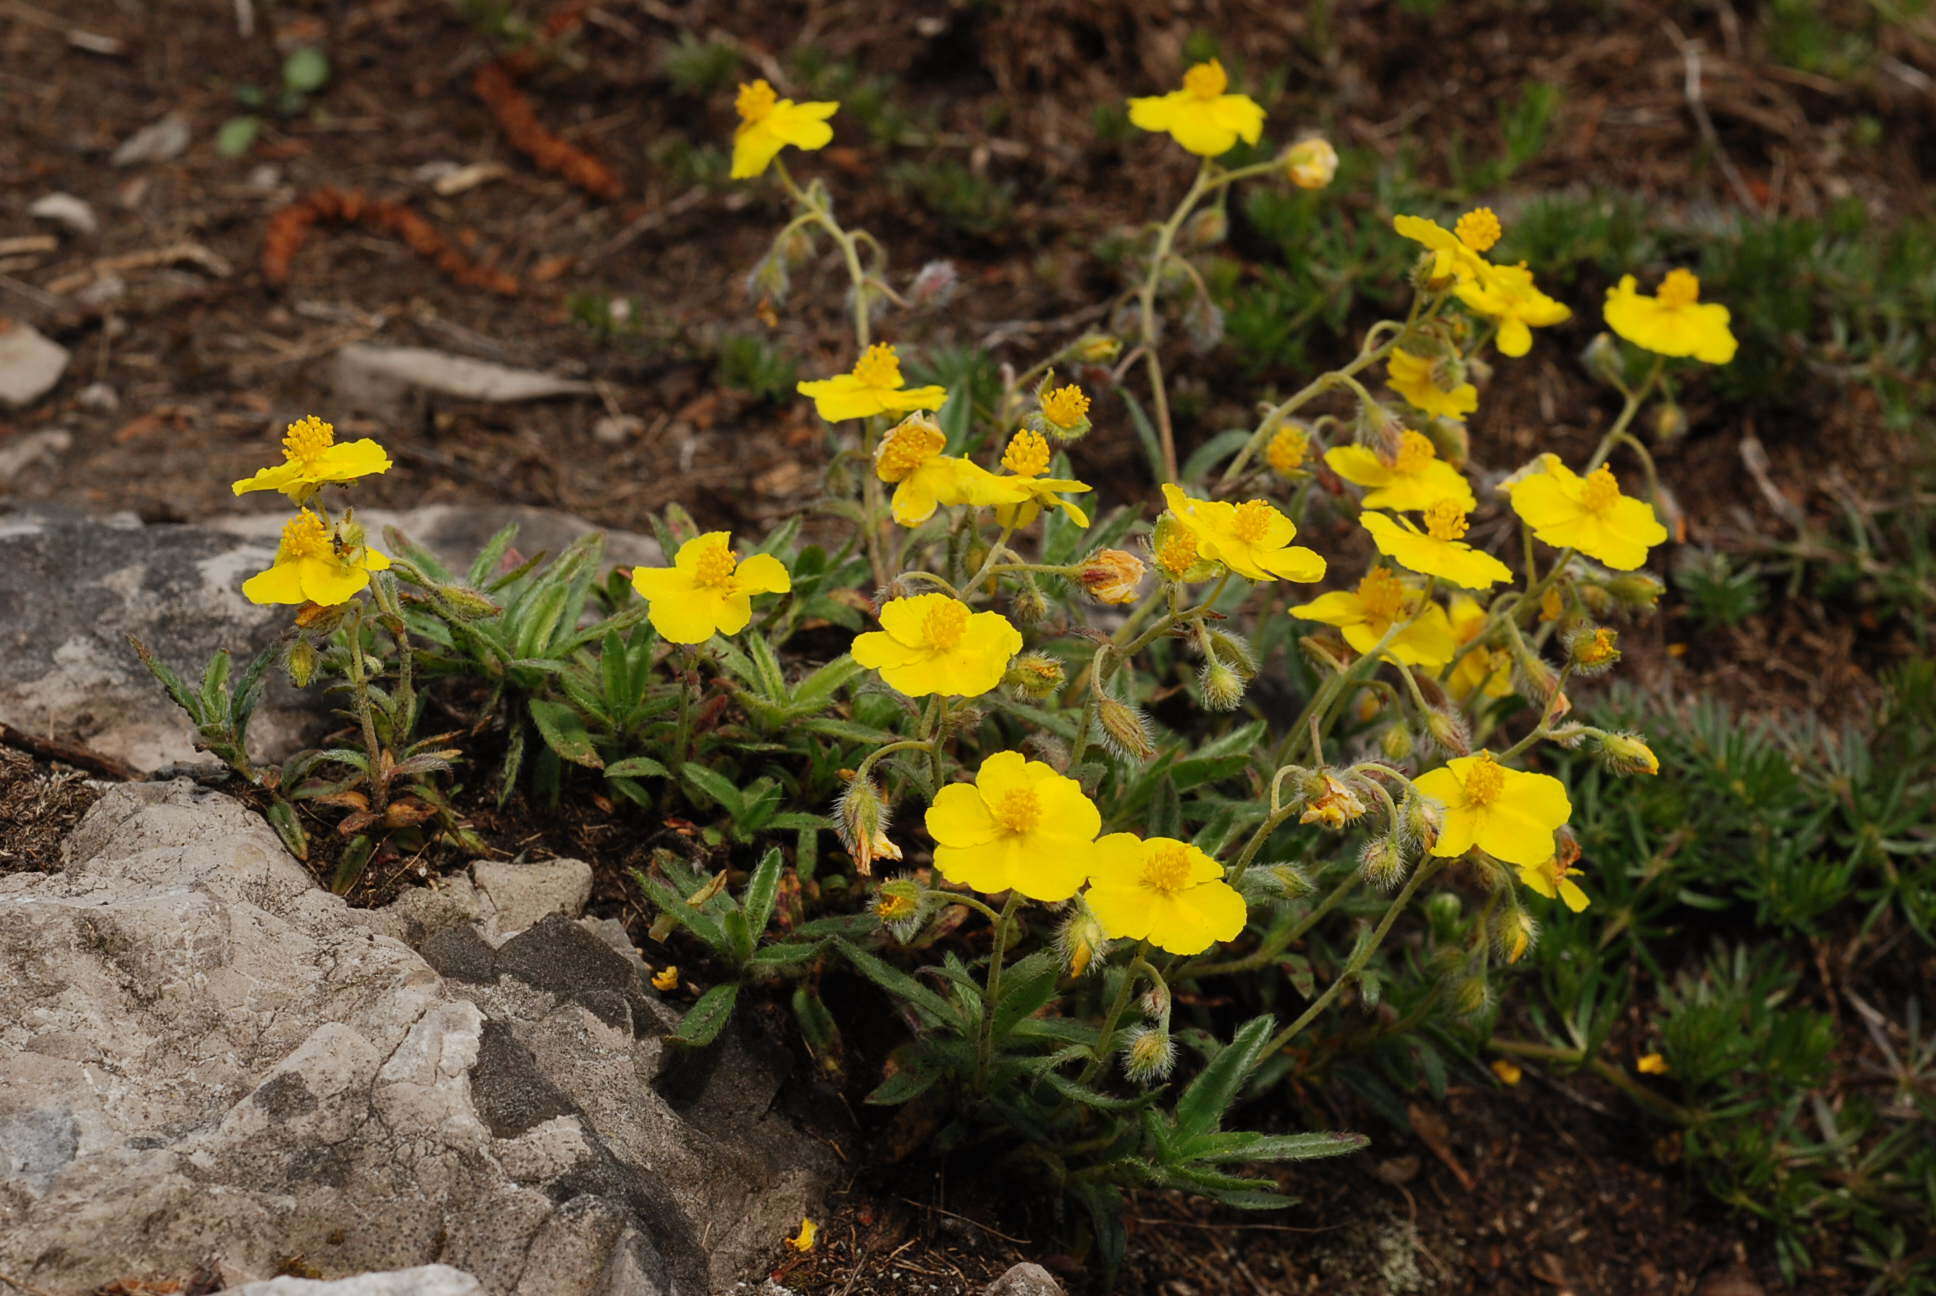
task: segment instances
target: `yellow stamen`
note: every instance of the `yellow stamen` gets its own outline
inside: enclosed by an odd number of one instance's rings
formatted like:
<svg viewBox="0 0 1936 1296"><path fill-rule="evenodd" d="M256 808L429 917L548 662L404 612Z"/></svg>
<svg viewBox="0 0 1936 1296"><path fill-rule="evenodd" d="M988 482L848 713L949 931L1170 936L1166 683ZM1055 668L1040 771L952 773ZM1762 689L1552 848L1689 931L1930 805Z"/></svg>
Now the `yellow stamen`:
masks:
<svg viewBox="0 0 1936 1296"><path fill-rule="evenodd" d="M1041 397L1041 406L1044 417L1055 426L1066 429L1078 427L1086 417L1091 404L1090 400L1076 384L1070 384L1046 393Z"/></svg>
<svg viewBox="0 0 1936 1296"><path fill-rule="evenodd" d="M911 916L916 908L916 901L913 896L899 892L882 892L873 904L873 911L877 919L883 922L892 923Z"/></svg>
<svg viewBox="0 0 1936 1296"><path fill-rule="evenodd" d="M1140 880L1142 886L1165 895L1174 895L1189 886L1190 860L1187 848L1180 845L1162 844L1152 848L1145 858Z"/></svg>
<svg viewBox="0 0 1936 1296"><path fill-rule="evenodd" d="M1444 541L1460 541L1469 529L1466 511L1457 501L1449 498L1436 502L1425 511L1426 533L1433 539Z"/></svg>
<svg viewBox="0 0 1936 1296"><path fill-rule="evenodd" d="M1617 656L1615 631L1602 627L1595 630L1592 639L1578 648L1575 653L1578 663L1585 667L1599 666L1612 662Z"/></svg>
<svg viewBox="0 0 1936 1296"><path fill-rule="evenodd" d="M1503 788L1503 771L1489 755L1481 755L1475 764L1469 767L1464 777L1464 793L1468 804L1477 807L1487 806L1497 799Z"/></svg>
<svg viewBox="0 0 1936 1296"><path fill-rule="evenodd" d="M1224 94L1228 87L1228 76L1220 61L1214 59L1192 66L1184 75L1184 91L1193 97L1204 100L1214 99Z"/></svg>
<svg viewBox="0 0 1936 1296"><path fill-rule="evenodd" d="M1179 526L1163 540L1154 555L1159 566L1171 577L1180 577L1199 562L1199 553L1194 534Z"/></svg>
<svg viewBox="0 0 1936 1296"><path fill-rule="evenodd" d="M939 453L945 444L945 436L933 422L916 417L906 421L889 430L876 451L876 475L884 482L897 483L905 479L930 458Z"/></svg>
<svg viewBox="0 0 1936 1296"><path fill-rule="evenodd" d="M1595 514L1602 514L1611 509L1620 497L1620 490L1614 472L1608 467L1602 466L1586 476L1583 483L1581 498L1582 507Z"/></svg>
<svg viewBox="0 0 1936 1296"><path fill-rule="evenodd" d="M1497 243L1503 232L1499 219L1490 207L1480 207L1461 216L1455 226L1454 233L1466 247L1477 253L1484 253Z"/></svg>
<svg viewBox="0 0 1936 1296"><path fill-rule="evenodd" d="M852 375L864 387L878 389L898 389L904 384L897 352L891 344L882 343L871 346L855 364Z"/></svg>
<svg viewBox="0 0 1936 1296"><path fill-rule="evenodd" d="M1002 463L1013 474L1026 477L1040 476L1050 463L1051 453L1047 440L1042 434L1023 428L1014 434L1005 451Z"/></svg>
<svg viewBox="0 0 1936 1296"><path fill-rule="evenodd" d="M723 543L703 550L696 561L693 577L695 585L709 589L724 589L731 585L738 561L736 553Z"/></svg>
<svg viewBox="0 0 1936 1296"><path fill-rule="evenodd" d="M307 465L312 464L335 444L333 425L314 416L307 416L288 426L282 444L287 462Z"/></svg>
<svg viewBox="0 0 1936 1296"><path fill-rule="evenodd" d="M777 95L772 86L763 78L744 84L739 87L735 103L736 111L744 122L753 123L760 121L769 115L777 101Z"/></svg>
<svg viewBox="0 0 1936 1296"><path fill-rule="evenodd" d="M1039 798L1032 788L1014 788L1004 793L999 804L992 811L993 818L1008 832L1019 835L1027 834L1035 829L1040 823L1042 811Z"/></svg>
<svg viewBox="0 0 1936 1296"><path fill-rule="evenodd" d="M279 560L288 561L307 559L335 559L335 554L331 534L318 517L305 508L297 517L285 524L281 538Z"/></svg>
<svg viewBox="0 0 1936 1296"><path fill-rule="evenodd" d="M1698 277L1694 273L1683 268L1676 268L1665 276L1657 291L1656 298L1660 305L1673 308L1679 308L1693 305L1698 301L1700 288Z"/></svg>
<svg viewBox="0 0 1936 1296"><path fill-rule="evenodd" d="M1232 523L1232 534L1243 543L1254 545L1262 543L1266 538L1273 523L1282 516L1271 504L1261 499L1254 499L1241 504L1236 508Z"/></svg>
<svg viewBox="0 0 1936 1296"><path fill-rule="evenodd" d="M1266 460L1271 469L1280 475L1288 476L1297 471L1304 463L1308 454L1309 438L1305 429L1295 425L1285 425L1275 432L1266 450Z"/></svg>
<svg viewBox="0 0 1936 1296"><path fill-rule="evenodd" d="M1421 472L1425 466L1436 458L1435 444L1425 435L1415 430L1407 429L1401 434L1399 447L1390 464L1393 471L1402 476L1410 476Z"/></svg>
<svg viewBox="0 0 1936 1296"><path fill-rule="evenodd" d="M953 650L965 635L971 611L965 604L951 600L939 604L927 612L923 621L923 636L928 646L939 651Z"/></svg>
<svg viewBox="0 0 1936 1296"><path fill-rule="evenodd" d="M1389 568L1372 568L1358 585L1357 593L1368 621L1386 625L1396 619L1405 602L1405 591L1400 581Z"/></svg>

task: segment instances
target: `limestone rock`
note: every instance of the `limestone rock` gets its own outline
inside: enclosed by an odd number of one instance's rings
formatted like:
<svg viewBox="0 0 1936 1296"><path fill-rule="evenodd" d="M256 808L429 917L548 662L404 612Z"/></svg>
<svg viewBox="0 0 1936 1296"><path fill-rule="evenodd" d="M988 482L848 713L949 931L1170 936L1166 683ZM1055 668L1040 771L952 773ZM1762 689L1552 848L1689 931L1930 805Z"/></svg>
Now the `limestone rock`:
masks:
<svg viewBox="0 0 1936 1296"><path fill-rule="evenodd" d="M55 386L66 369L70 355L67 349L54 342L23 322L0 319L0 405L12 408L23 408L37 401Z"/></svg>
<svg viewBox="0 0 1936 1296"><path fill-rule="evenodd" d="M0 713L0 721L77 740L144 772L198 759L187 720L142 667L127 644L134 633L183 677L197 679L213 652L227 646L242 660L273 642L288 621L288 610L251 605L240 594L241 582L270 562L285 514L268 512L215 520L205 527L143 526L137 522L42 511L0 514ZM433 506L399 513L377 510L359 514L374 536L391 524L447 561L465 566L496 530L513 521L521 526L516 548L525 553L556 551L593 527L570 515L535 508ZM320 693L299 694L279 681L279 672L251 729L252 751L273 761L303 745L314 731ZM662 563L659 545L647 536L607 532L606 558L615 564Z"/></svg>
<svg viewBox="0 0 1936 1296"><path fill-rule="evenodd" d="M225 1296L485 1296L486 1289L470 1275L442 1263L382 1273L369 1273L331 1281L284 1277L227 1288Z"/></svg>
<svg viewBox="0 0 1936 1296"><path fill-rule="evenodd" d="M985 1289L984 1296L1065 1296L1065 1289L1045 1268L1033 1263L1018 1263L1001 1275Z"/></svg>
<svg viewBox="0 0 1936 1296"><path fill-rule="evenodd" d="M239 804L180 780L111 788L66 841L64 872L0 876L0 1272L45 1290L77 1291L128 1273L182 1273L211 1258L241 1277L266 1277L294 1253L330 1277L444 1262L474 1276L485 1292L555 1296L705 1296L755 1272L832 1179L831 1154L773 1110L784 1076L752 1039L732 1033L698 1061L662 1040L676 1014L646 986L639 963L559 912L493 947L469 926L443 927L414 951L315 886L258 818Z"/></svg>

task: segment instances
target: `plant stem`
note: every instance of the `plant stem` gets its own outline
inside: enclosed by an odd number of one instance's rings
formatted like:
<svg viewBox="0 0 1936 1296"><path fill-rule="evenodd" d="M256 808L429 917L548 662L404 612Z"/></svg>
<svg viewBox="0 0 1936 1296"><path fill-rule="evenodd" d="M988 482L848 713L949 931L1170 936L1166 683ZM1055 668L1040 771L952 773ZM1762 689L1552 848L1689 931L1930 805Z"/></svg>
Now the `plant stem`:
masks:
<svg viewBox="0 0 1936 1296"><path fill-rule="evenodd" d="M1159 229L1146 276L1138 291L1139 325L1145 362L1148 371L1166 482L1175 482L1179 476L1173 429L1157 342L1156 296L1164 267L1171 255L1176 234L1206 190L1212 163L1205 158L1187 192L1164 224Z"/></svg>
<svg viewBox="0 0 1936 1296"><path fill-rule="evenodd" d="M1114 1038L1135 986L1141 975L1151 970L1146 961L1148 943L1145 939L1139 946L1107 1011L1091 1059L1079 1077L1078 1083L1086 1086L1092 1084L1100 1073L1112 1051Z"/></svg>
<svg viewBox="0 0 1936 1296"><path fill-rule="evenodd" d="M1012 888L994 925L994 936L977 1039L975 1086L977 1091L985 1090L992 1059L994 1020L999 999L1010 926L1022 896Z"/></svg>
<svg viewBox="0 0 1936 1296"><path fill-rule="evenodd" d="M1495 1037L1488 1041L1488 1048L1509 1055L1587 1069L1656 1115L1679 1124L1689 1126L1699 1123L1697 1113L1674 1103L1637 1082L1620 1068L1597 1057L1587 1057L1579 1049L1569 1049L1536 1043Z"/></svg>
<svg viewBox="0 0 1936 1296"><path fill-rule="evenodd" d="M352 602L352 611L346 634L348 648L347 667L355 710L359 721L368 762L368 775L371 809L380 813L387 805L388 783L383 762L383 750L378 740L365 670L363 645L364 603L358 598Z"/></svg>

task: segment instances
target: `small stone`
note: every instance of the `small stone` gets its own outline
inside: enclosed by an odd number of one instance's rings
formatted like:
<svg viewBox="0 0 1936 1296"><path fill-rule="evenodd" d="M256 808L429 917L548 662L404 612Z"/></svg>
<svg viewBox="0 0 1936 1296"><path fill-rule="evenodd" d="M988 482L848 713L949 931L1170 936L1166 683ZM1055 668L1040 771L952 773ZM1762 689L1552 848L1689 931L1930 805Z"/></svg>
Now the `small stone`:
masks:
<svg viewBox="0 0 1936 1296"><path fill-rule="evenodd" d="M33 403L54 387L68 364L69 352L25 323L0 321L0 403L12 408L22 408Z"/></svg>
<svg viewBox="0 0 1936 1296"><path fill-rule="evenodd" d="M553 913L575 918L581 914L591 895L594 874L588 863L570 858L531 863L482 860L474 862L471 872L475 885L495 908L486 923L504 937L525 930Z"/></svg>
<svg viewBox="0 0 1936 1296"><path fill-rule="evenodd" d="M92 280L74 292L73 297L76 302L91 309L103 308L126 295L127 283L117 275L106 274Z"/></svg>
<svg viewBox="0 0 1936 1296"><path fill-rule="evenodd" d="M634 416L607 416L594 421L592 432L594 439L603 444L614 445L622 444L639 436L644 430L644 420Z"/></svg>
<svg viewBox="0 0 1936 1296"><path fill-rule="evenodd" d="M113 166L122 167L167 161L179 156L187 149L191 139L191 131L188 121L180 113L171 113L132 134L115 150L110 159Z"/></svg>
<svg viewBox="0 0 1936 1296"><path fill-rule="evenodd" d="M401 403L413 389L462 399L506 403L594 392L592 384L416 347L389 347L358 344L343 348L334 359L333 381L342 399L378 413Z"/></svg>
<svg viewBox="0 0 1936 1296"><path fill-rule="evenodd" d="M284 1276L228 1289L230 1296L484 1296L486 1289L471 1275L448 1265L434 1264L410 1269L370 1273L327 1281Z"/></svg>
<svg viewBox="0 0 1936 1296"><path fill-rule="evenodd" d="M97 381L82 388L76 395L76 402L81 408L94 412L112 412L118 409L120 404L118 393L112 385L103 381Z"/></svg>
<svg viewBox="0 0 1936 1296"><path fill-rule="evenodd" d="M265 163L257 166L251 170L245 182L250 189L264 193L272 192L282 184L282 174L280 169L273 165Z"/></svg>
<svg viewBox="0 0 1936 1296"><path fill-rule="evenodd" d="M50 221L76 234L91 235L98 230L98 221L90 204L74 195L56 192L44 196L29 206L29 214L35 218Z"/></svg>
<svg viewBox="0 0 1936 1296"><path fill-rule="evenodd" d="M72 435L66 431L58 429L45 429L9 440L0 442L0 485L10 481L26 469L46 458L66 452L72 446Z"/></svg>
<svg viewBox="0 0 1936 1296"><path fill-rule="evenodd" d="M1045 1268L1033 1263L1019 1263L1010 1268L985 1289L984 1296L1065 1296L1065 1289Z"/></svg>

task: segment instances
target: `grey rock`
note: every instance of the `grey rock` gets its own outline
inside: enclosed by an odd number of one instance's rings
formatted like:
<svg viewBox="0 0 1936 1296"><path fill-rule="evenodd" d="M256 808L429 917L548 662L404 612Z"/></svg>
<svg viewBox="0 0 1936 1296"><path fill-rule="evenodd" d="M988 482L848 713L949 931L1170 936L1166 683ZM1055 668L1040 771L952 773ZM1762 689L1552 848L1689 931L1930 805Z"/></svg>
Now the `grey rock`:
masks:
<svg viewBox="0 0 1936 1296"><path fill-rule="evenodd" d="M984 1296L1065 1296L1065 1289L1046 1269L1035 1263L1018 1263L1001 1275L985 1289Z"/></svg>
<svg viewBox="0 0 1936 1296"><path fill-rule="evenodd" d="M833 1180L831 1154L772 1110L785 1076L749 1038L732 1031L698 1064L662 1039L676 1015L646 986L638 963L559 912L492 948L471 927L448 926L412 950L317 888L253 812L179 780L112 787L66 841L64 872L0 876L0 1272L46 1290L82 1290L126 1273L180 1273L213 1256L240 1279L268 1277L282 1258L298 1253L326 1275L366 1275L442 1261L474 1276L483 1292L546 1296L703 1296L756 1273ZM244 1290L382 1292L444 1288L267 1286Z"/></svg>
<svg viewBox="0 0 1936 1296"><path fill-rule="evenodd" d="M22 408L35 402L54 387L66 369L70 352L23 322L0 319L0 404L12 408Z"/></svg>
<svg viewBox="0 0 1936 1296"><path fill-rule="evenodd" d="M486 1289L470 1274L443 1264L433 1264L405 1270L363 1274L335 1280L312 1280L287 1276L225 1289L228 1296L485 1296Z"/></svg>
<svg viewBox="0 0 1936 1296"><path fill-rule="evenodd" d="M338 351L333 362L333 384L340 397L354 408L380 413L407 407L415 393L427 393L463 399L504 403L590 393L596 389L589 383L422 348L355 344Z"/></svg>
<svg viewBox="0 0 1936 1296"><path fill-rule="evenodd" d="M82 408L95 412L106 413L116 411L121 404L118 392L112 384L102 381L96 381L81 388L76 394L76 401Z"/></svg>
<svg viewBox="0 0 1936 1296"><path fill-rule="evenodd" d="M76 234L91 235L98 230L98 221L90 204L74 195L58 192L45 195L32 203L28 209L30 216L57 224Z"/></svg>
<svg viewBox="0 0 1936 1296"><path fill-rule="evenodd" d="M0 441L0 485L6 484L42 460L62 454L71 448L73 439L69 432L59 429L44 429L5 441Z"/></svg>
<svg viewBox="0 0 1936 1296"><path fill-rule="evenodd" d="M518 863L480 859L472 865L471 874L475 887L490 907L482 916L487 938L497 934L512 935L528 928L554 913L576 918L590 899L594 875L590 865L580 860L560 859L541 862Z"/></svg>
<svg viewBox="0 0 1936 1296"><path fill-rule="evenodd" d="M284 513L217 519L204 527L144 526L132 521L98 520L44 511L0 514L0 714L0 721L80 741L143 772L198 760L187 721L128 648L128 635L137 635L178 673L197 679L213 652L227 646L242 660L273 643L289 621L288 609L258 607L241 598L240 583L272 560ZM555 552L592 527L568 515L539 509L432 507L400 513L374 511L360 515L375 535L391 524L448 561L464 565L506 523L519 523L518 550ZM289 689L278 674L251 728L252 750L262 759L277 760L309 741L322 697ZM607 560L617 564L662 563L660 548L649 536L607 533Z"/></svg>
<svg viewBox="0 0 1936 1296"><path fill-rule="evenodd" d="M116 148L110 158L111 165L123 167L171 160L184 152L191 141L191 130L188 121L180 113L171 113L137 131Z"/></svg>

